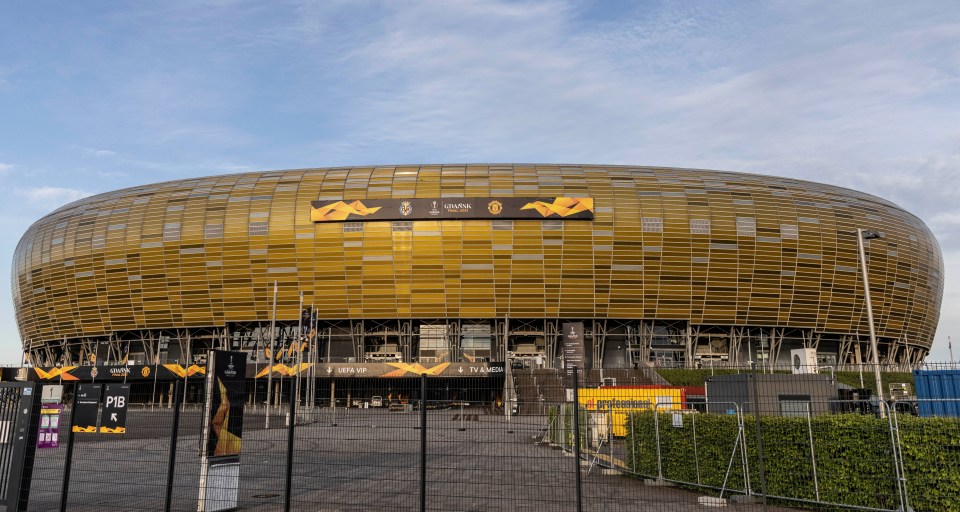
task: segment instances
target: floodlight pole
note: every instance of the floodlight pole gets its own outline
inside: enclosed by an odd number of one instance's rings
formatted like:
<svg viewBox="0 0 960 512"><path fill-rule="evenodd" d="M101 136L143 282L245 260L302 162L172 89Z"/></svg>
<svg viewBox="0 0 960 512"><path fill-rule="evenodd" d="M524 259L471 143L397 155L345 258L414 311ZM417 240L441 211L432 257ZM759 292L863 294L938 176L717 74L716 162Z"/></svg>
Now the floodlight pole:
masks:
<svg viewBox="0 0 960 512"><path fill-rule="evenodd" d="M880 418L886 417L882 402L884 401L879 363L878 345L876 338L870 291L864 245L864 239L880 238L880 234L869 231L865 232L861 228L857 228L856 231L862 279L863 279L865 300L868 318L868 323L872 355L872 363L874 367L875 382Z"/></svg>

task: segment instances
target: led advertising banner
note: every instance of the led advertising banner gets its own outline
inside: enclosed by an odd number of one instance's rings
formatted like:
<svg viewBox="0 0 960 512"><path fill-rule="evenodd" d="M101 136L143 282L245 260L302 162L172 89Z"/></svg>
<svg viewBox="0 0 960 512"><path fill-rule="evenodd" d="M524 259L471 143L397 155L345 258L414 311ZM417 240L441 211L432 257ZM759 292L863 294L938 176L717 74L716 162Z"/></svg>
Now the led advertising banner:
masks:
<svg viewBox="0 0 960 512"><path fill-rule="evenodd" d="M335 378L354 377L418 377L422 374L446 377L503 377L503 363L403 363L399 362L383 363L292 363L277 362L274 366L249 362L246 365L246 375L251 375L255 378L266 378L271 372L275 378L290 378L298 375ZM162 365L97 367L89 366L73 366L46 368L32 367L29 380L45 382L75 382L79 381L112 382L156 380L164 382L205 377L207 366L191 365L187 367L177 364L160 364Z"/></svg>
<svg viewBox="0 0 960 512"><path fill-rule="evenodd" d="M510 220L592 220L594 216L593 198L581 197L528 198L516 197L498 197L494 198L422 198L400 199L349 199L330 201L312 201L311 220L317 222L424 220L505 219Z"/></svg>
<svg viewBox="0 0 960 512"><path fill-rule="evenodd" d="M195 365L183 366L179 364L164 364L160 365L122 365L100 366L67 366L42 368L33 366L27 376L29 380L56 382L96 381L117 382L158 379L163 380L171 380L197 377L201 379L205 374L207 369L203 366Z"/></svg>
<svg viewBox="0 0 960 512"><path fill-rule="evenodd" d="M429 363L425 365L420 363L391 362L389 363L303 363L299 365L278 363L271 367L267 366L262 367L254 374L254 378L265 379L272 373L274 378L290 378L298 375L322 378L415 378L425 375L433 377L504 377L504 363Z"/></svg>

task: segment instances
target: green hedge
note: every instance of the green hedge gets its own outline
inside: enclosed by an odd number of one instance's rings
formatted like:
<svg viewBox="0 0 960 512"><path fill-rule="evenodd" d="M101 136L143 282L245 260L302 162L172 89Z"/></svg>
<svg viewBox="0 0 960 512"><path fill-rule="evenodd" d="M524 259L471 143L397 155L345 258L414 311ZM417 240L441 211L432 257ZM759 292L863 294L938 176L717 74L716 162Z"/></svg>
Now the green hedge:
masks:
<svg viewBox="0 0 960 512"><path fill-rule="evenodd" d="M899 503L896 488L890 430L886 419L850 414L835 414L812 418L811 423L821 502L890 509L898 509ZM910 504L915 511L960 511L960 420L952 418L921 418L900 416L898 422ZM719 488L723 482L737 434L737 416L709 414L685 415L683 428L673 428L671 413L660 413L661 454L664 478ZM767 495L810 500L816 500L807 418L761 417ZM626 464L638 475L657 477L655 431L652 411L631 415L628 427ZM756 421L753 415L744 417L751 485L755 492L761 492ZM745 489L739 449L734 459L727 487L739 490ZM696 429L696 447L692 441Z"/></svg>

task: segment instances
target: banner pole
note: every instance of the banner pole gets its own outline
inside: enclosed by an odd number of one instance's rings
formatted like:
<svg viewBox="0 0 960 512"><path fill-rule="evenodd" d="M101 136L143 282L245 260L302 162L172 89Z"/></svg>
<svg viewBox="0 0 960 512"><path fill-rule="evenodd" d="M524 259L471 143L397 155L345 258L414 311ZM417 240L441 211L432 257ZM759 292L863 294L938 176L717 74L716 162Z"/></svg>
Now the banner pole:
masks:
<svg viewBox="0 0 960 512"><path fill-rule="evenodd" d="M574 459L576 464L575 483L576 507L577 512L582 512L582 495L581 456L580 448L581 438L580 432L579 399L578 386L579 388L578 375L578 366L572 367L573 393L573 429L574 427L573 440Z"/></svg>
<svg viewBox="0 0 960 512"><path fill-rule="evenodd" d="M209 471L209 454L207 449L211 433L210 428L211 428L210 421L213 403L215 372L219 370L216 366L213 350L208 352L207 363L207 371L205 386L206 390L202 415L203 421L201 432L200 450L201 454L199 478L199 487L198 512L204 512L206 509L206 499L207 483Z"/></svg>
<svg viewBox="0 0 960 512"><path fill-rule="evenodd" d="M270 409L273 405L273 390L272 386L273 382L273 369L276 349L275 336L276 310L278 284L276 280L274 283L273 308L270 331L270 338L268 342L270 349L268 372L267 397L267 406L265 409L265 429L270 429Z"/></svg>
<svg viewBox="0 0 960 512"><path fill-rule="evenodd" d="M420 476L419 508L420 512L426 512L426 461L427 439L427 375L421 373L420 400Z"/></svg>
<svg viewBox="0 0 960 512"><path fill-rule="evenodd" d="M73 403L70 416L70 428L68 431L68 437L64 463L63 479L61 492L60 507L60 512L65 512L67 509L67 504L69 491L69 487L74 445L74 437L73 426L75 426L77 394L74 390ZM76 391L76 386L73 387Z"/></svg>
<svg viewBox="0 0 960 512"><path fill-rule="evenodd" d="M299 403L301 391L301 373L303 357L303 291L301 290L299 294L298 326L295 341L297 345L296 373L295 378L297 382L296 385L296 399Z"/></svg>

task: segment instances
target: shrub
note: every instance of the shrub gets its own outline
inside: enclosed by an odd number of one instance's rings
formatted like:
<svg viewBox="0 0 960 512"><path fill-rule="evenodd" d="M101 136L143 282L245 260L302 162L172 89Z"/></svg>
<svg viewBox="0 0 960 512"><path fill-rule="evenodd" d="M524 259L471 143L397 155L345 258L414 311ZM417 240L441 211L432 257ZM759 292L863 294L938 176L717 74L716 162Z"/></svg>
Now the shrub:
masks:
<svg viewBox="0 0 960 512"><path fill-rule="evenodd" d="M887 419L851 414L835 414L810 418L761 416L760 427L763 444L763 462L767 496L816 501L818 490L820 502L896 510L899 506L890 424ZM717 488L722 486L729 466L728 489L744 490L744 483L740 449L734 449L738 428L737 416L710 414L685 415L683 428L673 427L671 413L659 413L660 448L664 479ZM924 418L897 416L900 445L911 508L918 511L960 511L960 419L952 418ZM656 431L653 411L629 415L626 464L636 475L657 477ZM761 492L759 447L755 417L747 415L744 419L750 482L755 492ZM811 458L811 436L816 466L816 487L813 478L814 467Z"/></svg>

